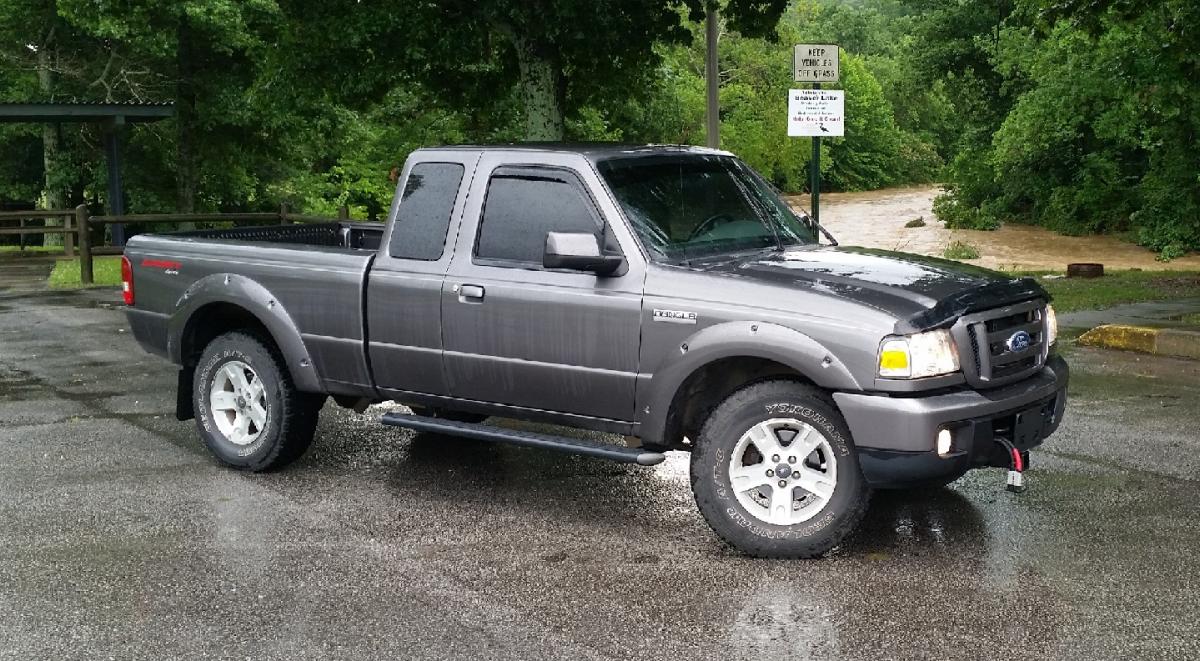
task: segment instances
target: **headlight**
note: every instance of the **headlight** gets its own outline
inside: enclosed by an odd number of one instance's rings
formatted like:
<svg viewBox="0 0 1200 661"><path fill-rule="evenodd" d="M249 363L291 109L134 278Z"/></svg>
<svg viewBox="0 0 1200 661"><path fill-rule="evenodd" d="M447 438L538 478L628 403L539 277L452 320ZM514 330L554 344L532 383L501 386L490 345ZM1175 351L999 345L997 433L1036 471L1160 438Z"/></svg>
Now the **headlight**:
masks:
<svg viewBox="0 0 1200 661"><path fill-rule="evenodd" d="M955 345L948 330L943 329L906 336L888 337L880 344L878 376L890 378L919 378L952 373L958 371L960 366Z"/></svg>
<svg viewBox="0 0 1200 661"><path fill-rule="evenodd" d="M1047 346L1053 345L1056 341L1058 333L1058 325L1055 311L1051 305L1047 305L1045 310L1046 320L1046 324Z"/></svg>

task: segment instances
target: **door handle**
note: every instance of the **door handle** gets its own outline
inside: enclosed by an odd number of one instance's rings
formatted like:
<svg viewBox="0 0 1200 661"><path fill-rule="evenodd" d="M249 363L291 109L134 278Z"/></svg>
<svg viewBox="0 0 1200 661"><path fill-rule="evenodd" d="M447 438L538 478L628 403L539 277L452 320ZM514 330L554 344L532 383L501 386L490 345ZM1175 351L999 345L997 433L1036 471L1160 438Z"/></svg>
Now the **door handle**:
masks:
<svg viewBox="0 0 1200 661"><path fill-rule="evenodd" d="M463 284L454 286L454 289L458 294L459 300L463 302L479 302L483 300L486 292L482 286Z"/></svg>

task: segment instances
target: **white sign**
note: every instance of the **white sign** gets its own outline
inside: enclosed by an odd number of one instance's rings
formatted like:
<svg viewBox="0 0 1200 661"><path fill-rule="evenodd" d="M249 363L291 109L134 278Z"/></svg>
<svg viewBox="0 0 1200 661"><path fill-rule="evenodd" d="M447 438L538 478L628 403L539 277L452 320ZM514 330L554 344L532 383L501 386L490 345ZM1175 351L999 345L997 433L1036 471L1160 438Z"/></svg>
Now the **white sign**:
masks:
<svg viewBox="0 0 1200 661"><path fill-rule="evenodd" d="M844 136L844 90L824 90L794 89L789 91L788 114L788 136L803 136L840 137Z"/></svg>
<svg viewBox="0 0 1200 661"><path fill-rule="evenodd" d="M806 44L794 46L794 82L837 82L839 78L839 49L837 45L831 44Z"/></svg>

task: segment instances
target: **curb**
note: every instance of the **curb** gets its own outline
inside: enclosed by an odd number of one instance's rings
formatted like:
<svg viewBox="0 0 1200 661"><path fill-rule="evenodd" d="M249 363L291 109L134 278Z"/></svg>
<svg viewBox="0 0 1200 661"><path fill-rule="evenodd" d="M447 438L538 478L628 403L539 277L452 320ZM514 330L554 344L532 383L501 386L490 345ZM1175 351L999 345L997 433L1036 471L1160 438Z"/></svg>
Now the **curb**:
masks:
<svg viewBox="0 0 1200 661"><path fill-rule="evenodd" d="M1158 328L1122 325L1102 325L1086 332L1078 338L1078 343L1082 345L1196 359L1200 361L1200 331L1174 328Z"/></svg>

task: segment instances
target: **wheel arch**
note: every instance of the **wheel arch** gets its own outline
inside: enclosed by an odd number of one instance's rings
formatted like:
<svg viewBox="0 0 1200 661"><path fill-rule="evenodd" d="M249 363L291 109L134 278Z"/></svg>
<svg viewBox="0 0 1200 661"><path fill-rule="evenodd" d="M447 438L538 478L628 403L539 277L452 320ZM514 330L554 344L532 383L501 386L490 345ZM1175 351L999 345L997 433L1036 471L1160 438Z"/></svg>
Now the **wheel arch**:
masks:
<svg viewBox="0 0 1200 661"><path fill-rule="evenodd" d="M296 325L281 303L265 287L247 277L234 274L215 274L197 281L184 292L168 322L168 356L187 372L192 369L204 347L214 338L226 332L242 329L255 331L274 344L279 351L298 390L309 392L323 392L322 381Z"/></svg>
<svg viewBox="0 0 1200 661"><path fill-rule="evenodd" d="M686 340L650 379L638 401L640 436L645 444L685 449L684 436L694 435L710 411L733 392L752 383L772 378L790 378L828 390L859 390L860 386L843 363L820 343L803 333L780 325L760 322L730 322L703 329Z"/></svg>

